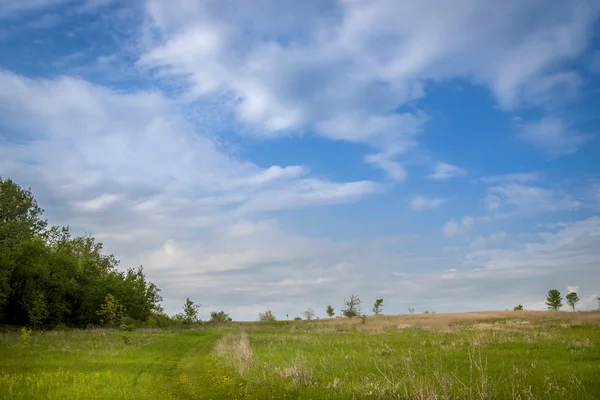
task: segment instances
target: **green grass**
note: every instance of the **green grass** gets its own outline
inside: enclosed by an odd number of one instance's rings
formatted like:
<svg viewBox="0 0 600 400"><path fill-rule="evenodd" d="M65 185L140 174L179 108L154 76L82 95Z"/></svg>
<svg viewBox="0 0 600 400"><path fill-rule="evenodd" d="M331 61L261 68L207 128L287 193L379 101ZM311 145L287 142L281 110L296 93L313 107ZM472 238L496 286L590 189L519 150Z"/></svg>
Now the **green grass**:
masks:
<svg viewBox="0 0 600 400"><path fill-rule="evenodd" d="M236 358L241 342L246 341L237 333L224 338L213 352L213 362L221 374L234 377L232 381L221 385L221 392L232 398L281 399L350 399L355 398L400 399L600 399L600 331L597 321L591 323L558 319L504 319L450 322L446 324L423 325L418 328L403 325L394 327L383 324L377 319L369 320L363 325L357 321L353 323L323 322L282 324L250 329L246 346L251 349L252 357L243 361Z"/></svg>
<svg viewBox="0 0 600 400"><path fill-rule="evenodd" d="M360 319L238 324L230 324L225 327L202 327L186 330L140 330L132 332L101 330L33 333L22 357L19 350L20 336L14 333L0 335L0 399L363 399L599 399L600 392L600 313L484 313L476 314L409 316L369 318L363 323Z"/></svg>
<svg viewBox="0 0 600 400"><path fill-rule="evenodd" d="M20 341L19 334L5 334L0 336L0 398L5 399L179 399L194 398L210 389L202 374L202 365L215 342L225 333L221 330L213 328L186 330L146 330L130 332L103 330L34 333L31 337L23 358L19 354L18 345Z"/></svg>

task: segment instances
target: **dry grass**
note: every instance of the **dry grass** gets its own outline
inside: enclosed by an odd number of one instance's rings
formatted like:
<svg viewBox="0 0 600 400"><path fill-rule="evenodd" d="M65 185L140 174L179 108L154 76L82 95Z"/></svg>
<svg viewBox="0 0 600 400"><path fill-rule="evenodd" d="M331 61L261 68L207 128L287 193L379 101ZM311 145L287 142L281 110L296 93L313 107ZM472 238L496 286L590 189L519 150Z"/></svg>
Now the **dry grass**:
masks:
<svg viewBox="0 0 600 400"><path fill-rule="evenodd" d="M232 366L240 376L244 376L253 367L253 353L250 344L247 331L243 330L238 334L232 334L225 336L218 341L213 350L213 353L215 357L229 366Z"/></svg>

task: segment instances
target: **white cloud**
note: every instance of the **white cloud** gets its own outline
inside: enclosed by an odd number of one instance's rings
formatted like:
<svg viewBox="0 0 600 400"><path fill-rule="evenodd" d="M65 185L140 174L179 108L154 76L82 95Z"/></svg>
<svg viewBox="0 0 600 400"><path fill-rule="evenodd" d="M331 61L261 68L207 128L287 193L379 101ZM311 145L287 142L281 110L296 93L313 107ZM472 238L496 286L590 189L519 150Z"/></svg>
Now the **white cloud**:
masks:
<svg viewBox="0 0 600 400"><path fill-rule="evenodd" d="M445 237L452 237L457 236L466 232L474 226L475 220L472 216L465 216L461 221L457 222L454 218L446 222L443 227L443 233Z"/></svg>
<svg viewBox="0 0 600 400"><path fill-rule="evenodd" d="M521 137L523 140L553 156L559 156L572 154L576 152L579 147L589 139L589 137L579 134L564 123L561 119L550 117L546 117L534 123L529 123L522 126Z"/></svg>
<svg viewBox="0 0 600 400"><path fill-rule="evenodd" d="M423 211L433 209L438 207L442 205L446 200L441 198L431 198L424 196L416 196L411 202L411 209L415 211Z"/></svg>
<svg viewBox="0 0 600 400"><path fill-rule="evenodd" d="M557 194L554 190L533 186L529 186L518 183L506 183L508 184L492 186L487 189L487 194L483 201L487 210L494 212L503 211L538 212L543 211L574 210L581 206L582 203L568 195L563 195Z"/></svg>
<svg viewBox="0 0 600 400"><path fill-rule="evenodd" d="M428 178L436 180L444 180L449 179L455 177L466 176L466 171L462 168L458 167L454 165L442 162L437 162L433 169L433 173L428 176Z"/></svg>
<svg viewBox="0 0 600 400"><path fill-rule="evenodd" d="M204 100L218 96L244 126L243 133L268 136L312 131L332 139L366 143L380 150L395 148L390 157L366 158L386 171L396 180L404 180L405 173L393 156L413 147L426 117L419 110L397 113L398 107L424 96L426 82L465 77L490 89L503 107L513 108L523 104L538 104L552 93L562 93L577 87L579 80L577 73L560 66L584 53L590 40L592 27L599 11L598 5L583 1L550 4L540 0L526 3L515 1L504 2L501 7L490 1L461 0L451 7L444 1L415 2L385 0L375 1L301 2L263 0L260 7L250 3L233 7L231 2L191 2L180 0L167 4L160 0L147 0L146 7L149 24L145 29L159 38L139 60L139 64L153 71L167 82L182 80L190 87L186 98ZM441 179L465 174L460 168L436 175Z"/></svg>
<svg viewBox="0 0 600 400"><path fill-rule="evenodd" d="M499 242L505 240L507 236L507 232L498 232L492 234L488 236L481 235L477 235L477 237L468 245L472 248L482 248L494 243Z"/></svg>
<svg viewBox="0 0 600 400"><path fill-rule="evenodd" d="M540 174L536 172L529 172L527 173L514 173L499 175L492 176L478 179L478 181L488 183L530 183L539 180Z"/></svg>

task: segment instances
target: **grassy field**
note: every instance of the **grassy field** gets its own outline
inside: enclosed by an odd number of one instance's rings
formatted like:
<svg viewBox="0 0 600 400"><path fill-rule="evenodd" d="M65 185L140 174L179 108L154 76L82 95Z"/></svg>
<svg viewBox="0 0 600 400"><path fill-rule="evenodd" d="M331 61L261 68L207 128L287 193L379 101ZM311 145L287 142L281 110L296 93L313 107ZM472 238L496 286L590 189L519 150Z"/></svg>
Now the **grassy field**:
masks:
<svg viewBox="0 0 600 400"><path fill-rule="evenodd" d="M600 312L559 313L537 312L491 312L484 313L410 315L347 320L343 319L266 323L237 323L216 327L125 332L107 330L33 333L26 347L20 347L21 337L16 333L0 335L0 399L139 399L360 399L596 399L600 398Z"/></svg>

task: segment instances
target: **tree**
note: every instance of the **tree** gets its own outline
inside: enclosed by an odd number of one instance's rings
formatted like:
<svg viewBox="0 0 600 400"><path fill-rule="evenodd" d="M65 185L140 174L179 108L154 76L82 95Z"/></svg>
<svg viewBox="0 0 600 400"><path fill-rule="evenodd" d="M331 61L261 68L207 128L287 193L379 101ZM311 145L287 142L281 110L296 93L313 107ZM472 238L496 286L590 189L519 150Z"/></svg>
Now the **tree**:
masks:
<svg viewBox="0 0 600 400"><path fill-rule="evenodd" d="M415 310L414 308L408 308L408 310L410 314L414 314Z"/></svg>
<svg viewBox="0 0 600 400"><path fill-rule="evenodd" d="M383 299L376 299L376 300L372 309L375 315L378 315L382 313L383 307Z"/></svg>
<svg viewBox="0 0 600 400"><path fill-rule="evenodd" d="M355 317L360 315L361 311L360 305L362 301L358 296L353 294L348 300L344 299L345 306L342 310L343 315L349 318Z"/></svg>
<svg viewBox="0 0 600 400"><path fill-rule="evenodd" d="M333 317L335 313L335 312L334 308L330 305L328 305L326 309L326 312L329 317Z"/></svg>
<svg viewBox="0 0 600 400"><path fill-rule="evenodd" d="M188 298L187 297L185 303L183 306L183 322L188 323L193 323L198 321L198 308L200 308L200 305L196 305L193 301Z"/></svg>
<svg viewBox="0 0 600 400"><path fill-rule="evenodd" d="M265 322L269 322L276 321L276 317L275 316L270 309L267 309L265 312L261 313L259 313L259 321Z"/></svg>
<svg viewBox="0 0 600 400"><path fill-rule="evenodd" d="M566 301L569 306L571 306L574 311L576 306L576 305L580 300L576 292L570 292L566 297Z"/></svg>
<svg viewBox="0 0 600 400"><path fill-rule="evenodd" d="M108 294L105 299L104 305L102 303L100 310L96 312L101 318L101 323L110 326L115 326L119 324L121 320L125 315L125 308L116 300L112 294Z"/></svg>
<svg viewBox="0 0 600 400"><path fill-rule="evenodd" d="M217 323L219 323L231 321L231 319L228 314L222 310L220 311L214 311L210 313L210 322Z"/></svg>
<svg viewBox="0 0 600 400"><path fill-rule="evenodd" d="M600 309L600 296L597 297L597 302L598 304L597 303L597 308Z"/></svg>
<svg viewBox="0 0 600 400"><path fill-rule="evenodd" d="M523 305L520 304L516 306L512 309L515 311L523 311Z"/></svg>
<svg viewBox="0 0 600 400"><path fill-rule="evenodd" d="M558 311L562 306L562 297L560 293L557 289L553 289L548 292L546 299L546 303L545 303L548 307L548 309L554 311Z"/></svg>
<svg viewBox="0 0 600 400"><path fill-rule="evenodd" d="M311 308L309 308L305 310L304 313L303 313L306 319L309 320L313 319L315 316L315 311Z"/></svg>
<svg viewBox="0 0 600 400"><path fill-rule="evenodd" d="M23 244L42 232L46 228L47 222L41 219L43 212L34 198L30 190L25 190L11 180L0 177L0 322L1 322L12 290L11 283L11 276L17 264L16 258L21 254L21 248Z"/></svg>

